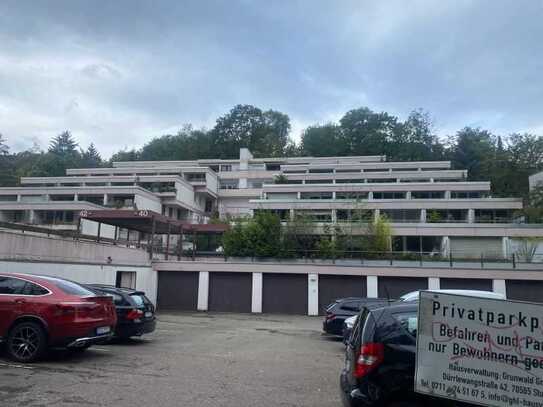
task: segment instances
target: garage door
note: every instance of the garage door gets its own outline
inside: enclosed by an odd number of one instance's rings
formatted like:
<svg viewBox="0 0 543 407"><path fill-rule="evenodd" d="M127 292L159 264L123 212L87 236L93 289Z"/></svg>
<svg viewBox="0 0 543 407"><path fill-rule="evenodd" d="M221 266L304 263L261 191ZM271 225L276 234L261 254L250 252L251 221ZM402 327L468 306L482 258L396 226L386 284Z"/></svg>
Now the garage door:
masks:
<svg viewBox="0 0 543 407"><path fill-rule="evenodd" d="M502 255L502 238L463 237L450 237L450 248L453 258L475 258L480 259L482 252L486 258L500 258Z"/></svg>
<svg viewBox="0 0 543 407"><path fill-rule="evenodd" d="M507 280L506 283L507 299L543 303L543 281L523 280Z"/></svg>
<svg viewBox="0 0 543 407"><path fill-rule="evenodd" d="M210 272L209 289L209 310L220 312L234 312L247 313L251 312L252 292L252 273L226 273Z"/></svg>
<svg viewBox="0 0 543 407"><path fill-rule="evenodd" d="M194 311L197 309L198 287L198 278L199 274L195 272L163 271L159 271L158 276L157 305L159 309L178 310L187 310Z"/></svg>
<svg viewBox="0 0 543 407"><path fill-rule="evenodd" d="M440 278L440 289L458 289L477 290L492 291L493 288L492 284L492 280L488 279L470 279L448 278Z"/></svg>
<svg viewBox="0 0 543 407"><path fill-rule="evenodd" d="M353 297L366 297L366 276L347 276L325 275L319 275L319 312L324 314L324 308L338 298Z"/></svg>
<svg viewBox="0 0 543 407"><path fill-rule="evenodd" d="M394 277L378 277L378 293L380 298L386 298L397 299L404 294L414 291L428 288L428 278Z"/></svg>
<svg viewBox="0 0 543 407"><path fill-rule="evenodd" d="M308 302L307 298L308 292L307 274L285 274L265 273L263 276L263 295L262 302L263 312L268 313L299 314L307 315L308 310Z"/></svg>

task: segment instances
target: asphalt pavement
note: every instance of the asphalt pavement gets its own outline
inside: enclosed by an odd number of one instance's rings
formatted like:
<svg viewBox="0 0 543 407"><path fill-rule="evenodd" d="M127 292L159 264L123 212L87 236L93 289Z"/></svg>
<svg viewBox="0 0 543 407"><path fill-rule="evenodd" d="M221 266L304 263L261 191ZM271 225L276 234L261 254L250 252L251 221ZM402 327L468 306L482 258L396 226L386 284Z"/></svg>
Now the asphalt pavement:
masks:
<svg viewBox="0 0 543 407"><path fill-rule="evenodd" d="M82 354L54 351L44 360L33 364L21 365L8 361L0 352L0 406L13 407L77 406L154 407L210 406L233 407L256 406L260 407L283 406L339 407L340 403L338 389L338 379L343 360L343 343L321 336L321 318L297 316L218 314L163 314L159 315L157 331L140 339L92 347Z"/></svg>

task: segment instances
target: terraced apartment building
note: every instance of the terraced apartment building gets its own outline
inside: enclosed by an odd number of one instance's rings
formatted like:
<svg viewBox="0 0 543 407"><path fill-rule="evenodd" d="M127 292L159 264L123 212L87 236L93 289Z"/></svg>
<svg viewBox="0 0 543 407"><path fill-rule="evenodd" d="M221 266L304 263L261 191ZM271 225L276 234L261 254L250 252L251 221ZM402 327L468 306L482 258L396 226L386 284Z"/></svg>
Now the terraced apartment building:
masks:
<svg viewBox="0 0 543 407"><path fill-rule="evenodd" d="M0 188L0 221L42 225L58 229L76 229L80 212L116 208L154 211L174 219L195 223L206 223L215 214L237 216L251 216L258 210L273 210L284 222L300 214L315 223L314 233L324 233L326 224L351 225L351 233L366 233L364 226L352 228L354 218L360 223L360 213L368 221L379 215L386 215L393 225L393 250L409 252L427 252L448 256L450 252L462 257L497 256L507 258L514 253L525 238L543 236L543 225L525 224L517 212L523 207L521 198L492 198L490 182L467 181L467 170L452 170L449 161L411 162L390 162L383 156L262 158L254 158L248 149L241 149L239 159L209 159L189 161L150 161L114 162L112 168L68 169L64 177L22 177L20 187ZM85 223L83 232L89 234L96 232L90 223Z"/></svg>

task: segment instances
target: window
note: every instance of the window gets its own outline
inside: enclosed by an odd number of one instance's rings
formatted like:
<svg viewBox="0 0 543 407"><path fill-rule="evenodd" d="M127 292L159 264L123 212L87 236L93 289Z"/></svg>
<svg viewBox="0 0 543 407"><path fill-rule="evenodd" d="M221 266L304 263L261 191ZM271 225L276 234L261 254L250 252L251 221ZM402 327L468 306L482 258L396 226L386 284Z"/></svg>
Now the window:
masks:
<svg viewBox="0 0 543 407"><path fill-rule="evenodd" d="M358 312L360 309L360 302L356 301L349 301L351 302L346 302L342 304L341 303L340 309L350 311Z"/></svg>
<svg viewBox="0 0 543 407"><path fill-rule="evenodd" d="M50 292L48 290L36 284L19 279L16 278L0 277L0 294L23 295L44 295Z"/></svg>
<svg viewBox="0 0 543 407"><path fill-rule="evenodd" d="M92 296L95 294L86 288L74 282L67 280L60 279L52 277L43 277L43 276L39 278L45 279L49 281L66 294L71 295L84 297L85 296Z"/></svg>
<svg viewBox="0 0 543 407"><path fill-rule="evenodd" d="M444 192L442 191L413 191L411 194L412 199L443 199L444 197Z"/></svg>
<svg viewBox="0 0 543 407"><path fill-rule="evenodd" d="M26 283L24 280L16 279L17 278L0 277L0 294L17 295L22 295Z"/></svg>
<svg viewBox="0 0 543 407"><path fill-rule="evenodd" d="M374 192L373 195L373 199L405 199L405 192Z"/></svg>
<svg viewBox="0 0 543 407"><path fill-rule="evenodd" d="M132 271L117 271L116 278L116 287L119 287L135 289L136 287L136 272Z"/></svg>
<svg viewBox="0 0 543 407"><path fill-rule="evenodd" d="M220 167L220 171L223 172L231 172L232 170L232 165L221 165Z"/></svg>
<svg viewBox="0 0 543 407"><path fill-rule="evenodd" d="M393 314L394 319L399 323L401 327L405 329L411 336L416 336L417 332L418 322L418 317L417 313L407 313L403 314Z"/></svg>

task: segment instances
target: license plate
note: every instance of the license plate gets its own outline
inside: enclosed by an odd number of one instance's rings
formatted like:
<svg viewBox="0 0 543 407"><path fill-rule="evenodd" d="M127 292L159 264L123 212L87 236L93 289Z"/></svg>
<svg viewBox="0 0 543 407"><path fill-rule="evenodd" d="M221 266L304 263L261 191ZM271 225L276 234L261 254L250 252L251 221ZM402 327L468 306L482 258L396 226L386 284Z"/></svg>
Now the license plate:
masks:
<svg viewBox="0 0 543 407"><path fill-rule="evenodd" d="M110 327L108 326L104 326L106 327L98 327L96 330L97 335L102 335L110 332Z"/></svg>
<svg viewBox="0 0 543 407"><path fill-rule="evenodd" d="M153 313L149 311L148 311L146 312L145 312L144 316L147 318L152 317Z"/></svg>

